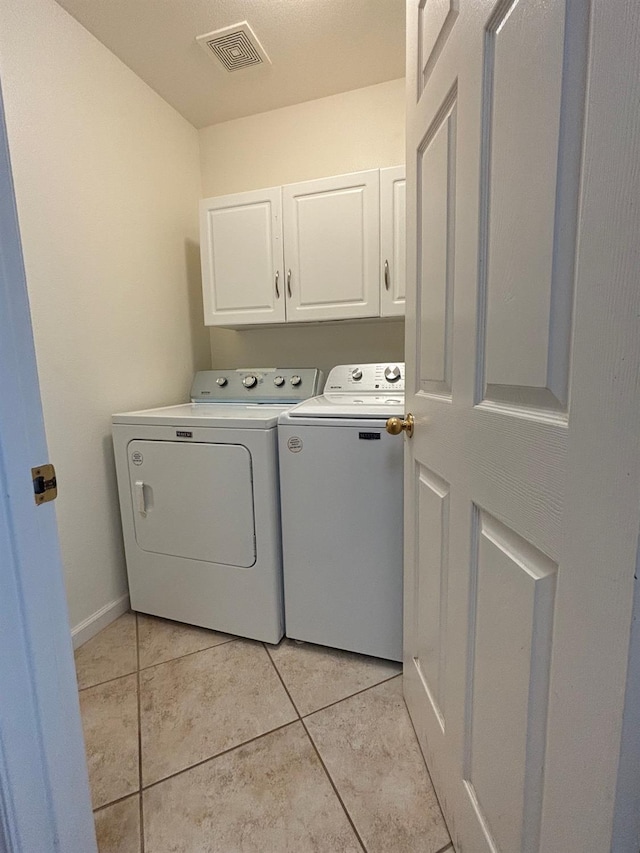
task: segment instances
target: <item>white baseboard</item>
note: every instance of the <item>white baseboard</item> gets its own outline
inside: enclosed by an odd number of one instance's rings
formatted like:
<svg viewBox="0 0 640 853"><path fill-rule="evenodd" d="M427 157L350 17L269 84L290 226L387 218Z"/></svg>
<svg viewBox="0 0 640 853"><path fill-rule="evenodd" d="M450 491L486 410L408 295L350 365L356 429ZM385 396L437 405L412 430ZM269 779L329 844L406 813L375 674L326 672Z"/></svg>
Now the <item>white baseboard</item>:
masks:
<svg viewBox="0 0 640 853"><path fill-rule="evenodd" d="M130 605L129 596L130 595L126 594L118 599L109 603L74 627L71 632L72 636L72 641L74 650L89 640L121 615L129 610Z"/></svg>

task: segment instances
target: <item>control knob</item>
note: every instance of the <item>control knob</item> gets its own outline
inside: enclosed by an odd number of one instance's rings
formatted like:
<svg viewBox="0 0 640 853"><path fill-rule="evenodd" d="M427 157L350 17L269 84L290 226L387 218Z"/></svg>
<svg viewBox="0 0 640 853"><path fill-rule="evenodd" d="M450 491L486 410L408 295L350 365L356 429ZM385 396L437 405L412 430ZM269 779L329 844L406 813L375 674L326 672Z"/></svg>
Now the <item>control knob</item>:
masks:
<svg viewBox="0 0 640 853"><path fill-rule="evenodd" d="M292 376L290 381L292 386L296 387L300 385L302 381L301 377L299 375L295 375L293 376Z"/></svg>
<svg viewBox="0 0 640 853"><path fill-rule="evenodd" d="M285 381L284 377L280 376L276 376L273 381L275 386L277 387L281 387L284 385Z"/></svg>
<svg viewBox="0 0 640 853"><path fill-rule="evenodd" d="M228 381L226 377L218 377L216 380L217 385L221 387L222 387L226 386Z"/></svg>
<svg viewBox="0 0 640 853"><path fill-rule="evenodd" d="M384 377L388 382L393 383L397 382L401 377L401 369L396 365L392 367L386 367L384 371Z"/></svg>
<svg viewBox="0 0 640 853"><path fill-rule="evenodd" d="M360 368L356 368L351 372L351 376L354 381L358 381L362 378L363 374L362 370Z"/></svg>
<svg viewBox="0 0 640 853"><path fill-rule="evenodd" d="M247 388L253 388L257 383L257 377L253 375L248 375L243 378L243 385Z"/></svg>

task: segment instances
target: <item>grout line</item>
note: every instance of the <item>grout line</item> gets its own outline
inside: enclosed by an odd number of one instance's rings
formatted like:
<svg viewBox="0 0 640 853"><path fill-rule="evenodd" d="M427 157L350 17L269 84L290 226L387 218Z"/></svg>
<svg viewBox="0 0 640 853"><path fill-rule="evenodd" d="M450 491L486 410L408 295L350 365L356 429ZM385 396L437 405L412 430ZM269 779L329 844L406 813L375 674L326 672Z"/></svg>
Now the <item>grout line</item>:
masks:
<svg viewBox="0 0 640 853"><path fill-rule="evenodd" d="M261 641L254 640L250 638L232 637L230 639L207 647L172 658L142 667L137 666L139 671L143 672L153 668L197 654L203 651L207 651L213 648L217 648L241 640L247 642L259 643L263 645L269 655L270 659L274 665L280 677L280 674L268 648L268 644ZM319 711L337 704L345 699L358 694L395 678L402 674L401 672L388 677L377 683L342 698L301 716L308 716L312 713ZM136 673L135 669L114 677L78 689L79 693L104 685ZM139 650L137 650L137 656L139 659ZM283 681L283 687L288 691Z"/></svg>
<svg viewBox="0 0 640 853"><path fill-rule="evenodd" d="M116 805L134 797L139 796L140 791L135 791L125 795L103 804L100 806L92 810L94 815L112 806Z"/></svg>
<svg viewBox="0 0 640 853"><path fill-rule="evenodd" d="M140 662L139 633L138 616L136 612L135 616L136 636L137 682L137 698L138 720L138 760L139 782L139 805L140 827L140 853L144 853L145 842L144 841L144 817L142 787L142 750L141 717L141 695Z"/></svg>
<svg viewBox="0 0 640 853"><path fill-rule="evenodd" d="M136 651L138 662L137 669L135 669L117 676L97 682L82 688L78 688L79 693L111 682L135 673L137 671L144 671L151 668L196 654L201 651L205 651L210 649L219 647L243 638L237 637L230 637L229 639L185 654L142 667L139 664L139 650L137 647ZM137 614L133 613L136 618L136 645L138 636L137 621ZM251 641L254 642L261 642L259 641Z"/></svg>
<svg viewBox="0 0 640 853"><path fill-rule="evenodd" d="M197 654L200 652L209 650L213 648L217 648L244 638L234 637L230 637L229 639L203 648L161 661L141 667L139 667L141 672L156 667Z"/></svg>
<svg viewBox="0 0 640 853"><path fill-rule="evenodd" d="M354 833L364 852L367 853L367 849L361 836L338 790L337 786L332 778L330 773L305 723L305 719L301 717L300 721L324 771L337 798L341 805L349 823L353 829Z"/></svg>
<svg viewBox="0 0 640 853"><path fill-rule="evenodd" d="M198 767L254 742L275 732L279 731L297 723L300 719L296 719L288 722L239 743L222 751L181 769L145 786L141 789L141 793L159 785L170 779L172 779Z"/></svg>
<svg viewBox="0 0 640 853"><path fill-rule="evenodd" d="M301 720L314 714L338 704L351 698L381 685L403 675L402 671L362 689L348 695L328 704L309 712L305 714L301 714L297 707L277 666L268 648L267 644L263 643L269 657L288 696L299 716Z"/></svg>
<svg viewBox="0 0 640 853"><path fill-rule="evenodd" d="M141 793L162 783L168 780L176 777L180 775L237 749L260 739L274 732L281 730L298 721L303 722L303 726L308 735L306 727L295 703L272 657L267 644L261 642L272 665L290 701L297 716L297 718L273 729L271 729L245 741L243 741L193 764L183 768L145 786L141 784ZM385 682L383 681L357 692L359 693L363 692ZM388 681L401 675L401 672L384 680ZM338 701L340 702L352 697L350 696ZM305 716L310 716L315 711ZM189 654L198 654L196 652ZM158 664L154 666L159 666L162 664ZM357 693L350 695L358 695ZM331 704L339 704L337 702ZM241 638L233 638L236 639L243 639Z"/></svg>
<svg viewBox="0 0 640 853"><path fill-rule="evenodd" d="M301 716L301 719L305 719L311 716L348 700L363 693L371 690L399 677L404 673L400 672L381 681L364 688L335 701Z"/></svg>
<svg viewBox="0 0 640 853"><path fill-rule="evenodd" d="M362 848L366 852L366 847L310 734L304 722L305 718L338 704L396 678L403 673L398 673L322 707L310 712L303 717L294 701L266 643L261 643L297 716L297 720L291 721L226 749L145 786L142 782L142 743L140 678L142 672L210 649L229 644L242 638L234 637L208 647L141 668L140 661L138 614L134 612L135 618L136 650L137 670L84 688L80 692L135 674L137 678L138 736L138 762L139 790L116 799L95 809L94 813L121 802L135 795L139 795L140 819L140 853L144 853L144 823L143 792L202 765L300 721L324 771ZM437 853L444 853L451 848L448 844Z"/></svg>
<svg viewBox="0 0 640 853"><path fill-rule="evenodd" d="M265 643L262 644L272 665L297 715L299 720L302 720L302 717L298 709L296 704L293 699L282 676L279 671L275 662L270 652Z"/></svg>
<svg viewBox="0 0 640 853"><path fill-rule="evenodd" d="M319 760L321 765L336 796L363 850L366 853L366 848L337 789L319 753L317 748L310 735L302 717L289 691L285 682L276 665L266 644L263 643L266 652L283 687L294 709L298 715L298 719L301 724L310 743Z"/></svg>
<svg viewBox="0 0 640 853"><path fill-rule="evenodd" d="M303 716L301 715L273 658L266 644L263 643L264 647L285 690L294 708L298 714L299 720L333 790L357 839L360 844L363 851L367 853L367 849L361 836L335 784L305 723L305 719L313 714L325 709L341 703L352 697L365 692L402 675L402 671L380 682L350 695L310 713ZM444 853L444 851L439 851L439 853Z"/></svg>
<svg viewBox="0 0 640 853"><path fill-rule="evenodd" d="M313 749L335 794L356 837L361 846L362 850L366 853L367 849L344 803L332 778L313 740L310 735L303 718L300 713L289 691L285 682L276 665L266 644L263 643L266 652L277 674L279 679L297 714L298 718Z"/></svg>
<svg viewBox="0 0 640 853"><path fill-rule="evenodd" d="M78 688L78 692L79 694L91 689L111 683L122 678L137 674L137 669L134 669L129 672L124 673L120 675L86 686L88 687Z"/></svg>

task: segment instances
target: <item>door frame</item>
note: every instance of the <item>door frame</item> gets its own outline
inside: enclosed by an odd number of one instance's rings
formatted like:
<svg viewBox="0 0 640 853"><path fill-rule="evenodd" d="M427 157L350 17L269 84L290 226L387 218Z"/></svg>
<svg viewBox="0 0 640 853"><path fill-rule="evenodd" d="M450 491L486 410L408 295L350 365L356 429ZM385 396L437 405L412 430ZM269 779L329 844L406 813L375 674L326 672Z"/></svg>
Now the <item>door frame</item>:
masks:
<svg viewBox="0 0 640 853"><path fill-rule="evenodd" d="M30 467L49 461L46 442L19 229L12 178L2 96L0 90L0 556L0 681L3 699L0 703L0 847L10 853L93 853L96 847L73 655L54 504L35 505Z"/></svg>

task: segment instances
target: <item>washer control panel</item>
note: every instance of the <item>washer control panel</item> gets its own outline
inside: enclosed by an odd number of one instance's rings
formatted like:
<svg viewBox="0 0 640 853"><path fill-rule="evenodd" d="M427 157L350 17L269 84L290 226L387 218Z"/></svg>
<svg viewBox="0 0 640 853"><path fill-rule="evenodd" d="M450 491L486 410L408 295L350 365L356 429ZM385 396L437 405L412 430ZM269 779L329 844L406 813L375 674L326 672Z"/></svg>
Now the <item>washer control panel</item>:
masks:
<svg viewBox="0 0 640 853"><path fill-rule="evenodd" d="M404 392L405 367L404 363L374 363L370 364L363 364L341 365L334 367L330 372L325 387L325 395L337 393L372 392L387 392L391 391Z"/></svg>
<svg viewBox="0 0 640 853"><path fill-rule="evenodd" d="M322 372L315 368L248 368L244 369L200 371L195 375L191 390L191 402L276 403L298 402L319 394L323 391Z"/></svg>

